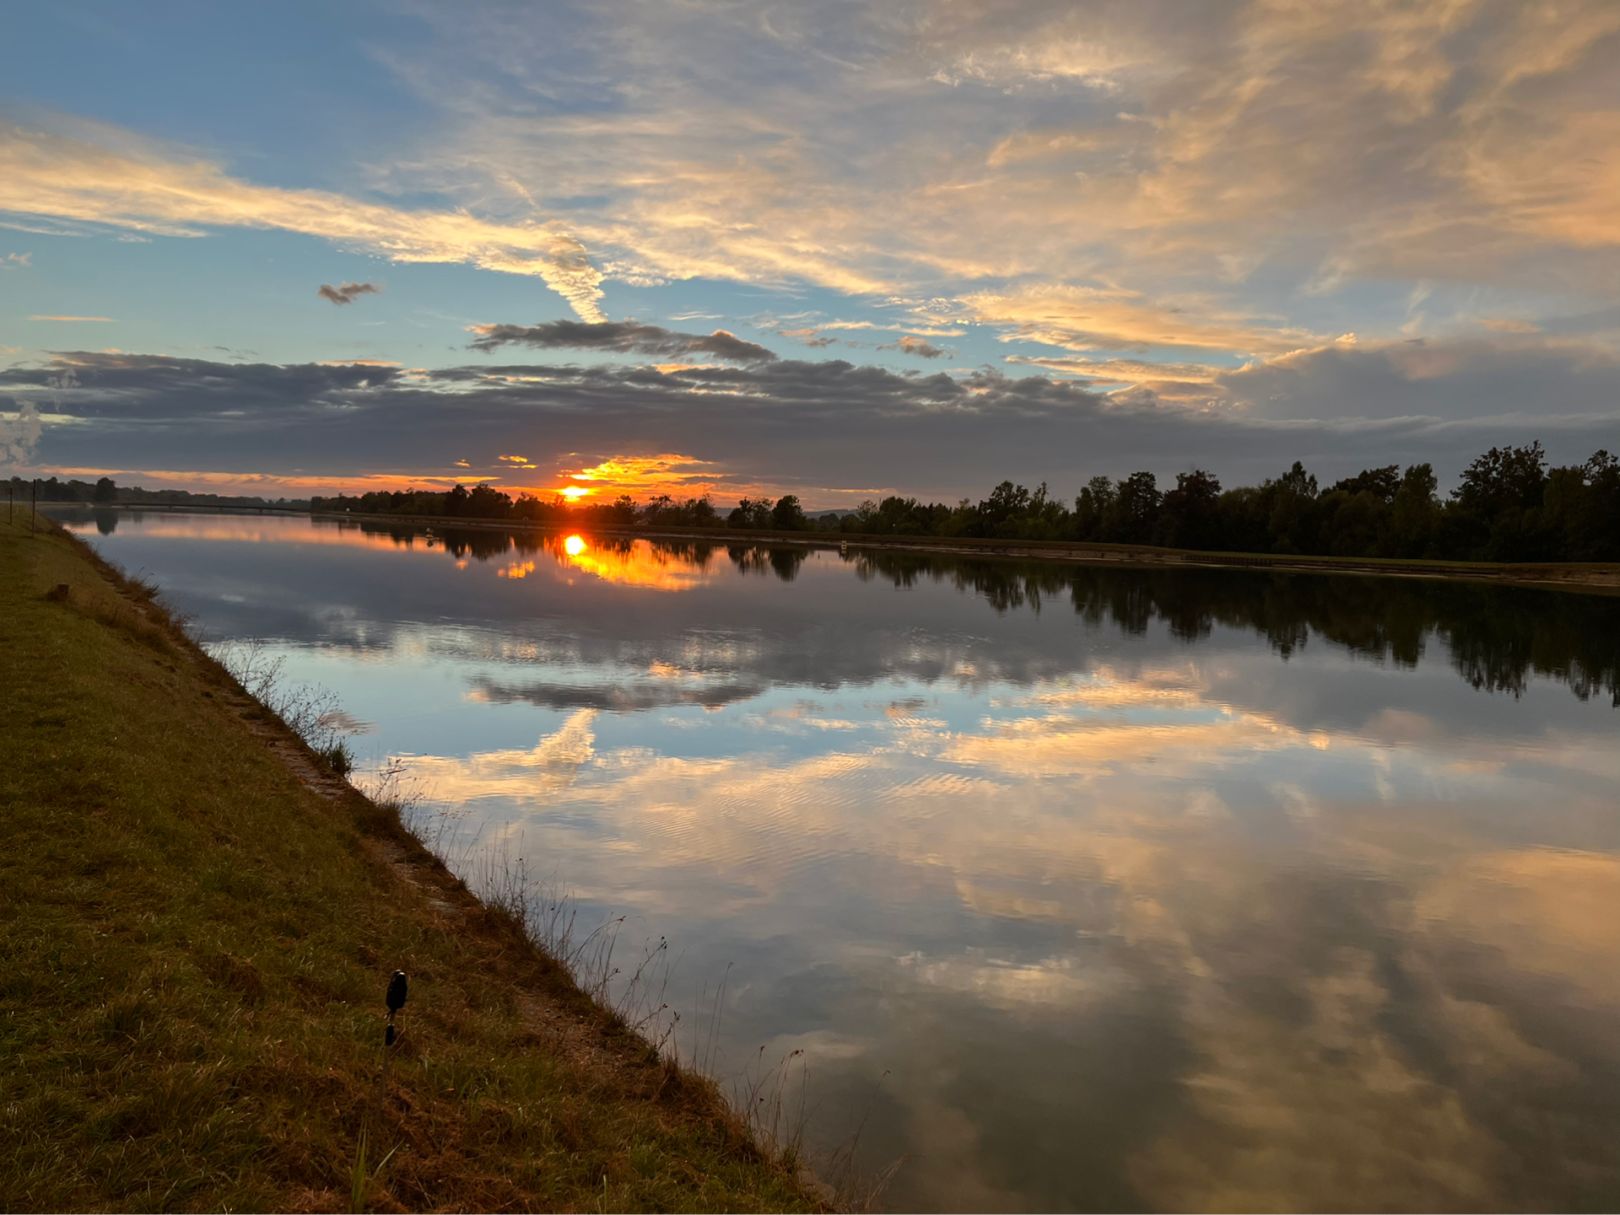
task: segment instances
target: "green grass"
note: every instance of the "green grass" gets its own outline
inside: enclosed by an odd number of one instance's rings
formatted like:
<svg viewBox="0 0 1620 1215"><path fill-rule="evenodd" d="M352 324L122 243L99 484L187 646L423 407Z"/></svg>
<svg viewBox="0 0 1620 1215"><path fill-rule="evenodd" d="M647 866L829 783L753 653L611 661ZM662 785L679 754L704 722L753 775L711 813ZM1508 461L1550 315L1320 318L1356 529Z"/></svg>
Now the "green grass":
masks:
<svg viewBox="0 0 1620 1215"><path fill-rule="evenodd" d="M482 909L379 808L355 794L330 801L305 788L265 743L265 714L172 626L144 587L113 579L80 544L53 528L30 535L23 516L0 524L0 1185L5 1209L811 1209L817 1204L784 1166L761 1155L710 1085L664 1064L530 945L510 920ZM383 1087L382 993L395 967L409 972L413 989Z"/></svg>

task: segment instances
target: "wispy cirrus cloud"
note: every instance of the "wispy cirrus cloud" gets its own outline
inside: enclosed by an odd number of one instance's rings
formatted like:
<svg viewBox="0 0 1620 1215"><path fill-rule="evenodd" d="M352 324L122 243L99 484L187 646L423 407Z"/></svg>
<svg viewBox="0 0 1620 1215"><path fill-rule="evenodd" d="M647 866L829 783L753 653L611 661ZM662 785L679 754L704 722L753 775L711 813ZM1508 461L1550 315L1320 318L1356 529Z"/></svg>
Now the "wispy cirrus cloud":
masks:
<svg viewBox="0 0 1620 1215"><path fill-rule="evenodd" d="M1216 402L1215 380L1218 375L1232 369L1213 364L1181 362L1159 362L1140 359L1007 355L1003 361L1013 365L1034 366L1062 375L1076 377L1093 386L1114 391L1149 392L1157 400L1184 405L1198 405Z"/></svg>
<svg viewBox="0 0 1620 1215"><path fill-rule="evenodd" d="M1479 3L1372 10L1328 4L1309 11L1225 0L1172 14L1158 6L938 3L916 11L855 3L840 23L820 23L748 3L714 12L575 12L570 58L585 50L599 78L636 81L607 105L535 117L520 102L538 90L565 99L580 78L564 69L562 45L485 7L436 21L435 59L395 58L400 78L456 116L455 136L423 150L394 180L487 199L517 192L568 212L572 199L590 200L577 228L630 277L812 284L848 294L978 301L962 318L1018 334L1032 318L985 306L990 298L1075 289L1113 315L1030 330L1117 351L1180 345L1241 355L1277 353L1349 329L1376 332L1380 318L1347 316L1368 304L1322 305L1354 286L1402 291L1414 276L1505 291L1607 293L1620 265L1620 231L1613 222L1620 87L1607 69L1620 19L1600 0L1544 11ZM486 71L476 97L460 86L471 63ZM614 28L598 38L594 15Z"/></svg>
<svg viewBox="0 0 1620 1215"><path fill-rule="evenodd" d="M974 292L963 297L962 304L973 320L1006 328L1005 336L1076 351L1191 349L1251 354L1280 353L1321 341L1311 332L1228 311L1207 300L1151 299L1138 292L1117 288L1048 284L1007 291Z"/></svg>
<svg viewBox="0 0 1620 1215"><path fill-rule="evenodd" d="M583 245L556 221L505 221L480 218L462 210L408 210L323 191L259 186L234 177L209 161L152 145L110 128L83 126L79 134L61 134L12 125L0 128L0 211L99 225L153 235L197 237L217 228L279 229L324 238L339 245L375 253L399 263L464 263L499 272L539 277L587 320L599 320L602 274L592 264Z"/></svg>
<svg viewBox="0 0 1620 1215"><path fill-rule="evenodd" d="M116 323L115 318L96 315L46 314L33 314L27 319L37 322L68 323Z"/></svg>

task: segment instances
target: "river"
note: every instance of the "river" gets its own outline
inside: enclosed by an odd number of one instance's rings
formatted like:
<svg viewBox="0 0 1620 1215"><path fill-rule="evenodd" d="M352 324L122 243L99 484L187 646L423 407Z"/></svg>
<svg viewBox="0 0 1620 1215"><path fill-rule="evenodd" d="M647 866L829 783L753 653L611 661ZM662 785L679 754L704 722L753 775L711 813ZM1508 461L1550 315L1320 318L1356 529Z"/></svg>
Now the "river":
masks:
<svg viewBox="0 0 1620 1215"><path fill-rule="evenodd" d="M497 855L566 892L580 932L617 918L616 985L660 939L669 945L641 995L682 1014L671 1042L746 1097L751 1077L784 1082L783 1114L823 1162L851 1148L863 1177L893 1169L882 1204L937 1209L1616 1208L1620 1190L1620 599L1452 583L1202 570L1147 571L874 552L418 529L243 515L82 512L68 521L122 568L153 578L208 643L257 641L289 682L326 688L350 719L361 778L393 762L440 813L463 866Z"/></svg>

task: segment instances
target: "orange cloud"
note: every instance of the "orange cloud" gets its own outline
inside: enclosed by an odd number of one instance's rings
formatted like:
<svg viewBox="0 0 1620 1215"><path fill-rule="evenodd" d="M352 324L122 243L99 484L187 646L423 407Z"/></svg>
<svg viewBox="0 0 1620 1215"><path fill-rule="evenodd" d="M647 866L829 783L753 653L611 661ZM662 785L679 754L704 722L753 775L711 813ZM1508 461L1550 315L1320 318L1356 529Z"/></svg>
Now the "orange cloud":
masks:
<svg viewBox="0 0 1620 1215"><path fill-rule="evenodd" d="M1189 348L1271 354L1319 343L1321 339L1303 330L1281 328L1252 317L1229 313L1206 301L1151 300L1137 292L1116 288L1051 284L1009 292L986 291L965 295L962 301L974 320L1007 328L1004 341L1016 338L1079 351L1104 349Z"/></svg>
<svg viewBox="0 0 1620 1215"><path fill-rule="evenodd" d="M573 501L588 496L611 498L626 494L641 501L666 494L675 498L728 495L752 495L764 492L760 486L742 484L716 474L717 464L693 456L676 453L662 453L654 455L618 455L585 467L562 470L560 474L565 484L556 491Z"/></svg>

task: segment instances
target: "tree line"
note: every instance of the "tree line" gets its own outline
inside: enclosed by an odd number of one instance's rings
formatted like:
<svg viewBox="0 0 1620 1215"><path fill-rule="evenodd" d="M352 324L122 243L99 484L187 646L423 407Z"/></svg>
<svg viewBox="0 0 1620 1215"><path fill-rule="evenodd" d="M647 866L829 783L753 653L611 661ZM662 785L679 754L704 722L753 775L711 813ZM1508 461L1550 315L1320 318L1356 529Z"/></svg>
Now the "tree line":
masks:
<svg viewBox="0 0 1620 1215"><path fill-rule="evenodd" d="M1526 446L1493 448L1467 465L1450 495L1441 497L1432 464L1373 467L1324 487L1299 463L1258 485L1223 488L1217 476L1200 469L1176 475L1174 486L1162 487L1153 472L1139 471L1120 479L1094 476L1071 501L1053 495L1044 483L1033 489L1005 480L978 503L964 498L953 505L898 496L866 501L852 511L807 517L797 497L745 498L723 516L707 496L679 501L665 494L642 504L625 494L611 502L580 504L507 494L485 485L440 492L415 490L313 499L312 510L331 512L508 520L567 526L823 531L870 535L1076 541L1231 552L1494 561L1620 561L1620 461L1602 449L1582 464L1549 468L1543 447L1536 441Z"/></svg>
<svg viewBox="0 0 1620 1215"><path fill-rule="evenodd" d="M212 505L225 506L302 508L307 506L307 500L282 498L268 499L261 496L221 494L174 489L150 490L137 486L118 486L112 477L103 476L92 482L79 479L62 479L54 476L38 480L14 476L0 483L16 502L30 501L36 493L38 502L101 505Z"/></svg>
<svg viewBox="0 0 1620 1215"><path fill-rule="evenodd" d="M310 508L316 512L506 520L561 526L631 528L640 526L709 529L800 531L814 528L817 522L807 517L797 497L790 494L776 500L743 498L728 514L722 515L707 495L681 500L662 494L642 504L627 494L608 502L573 503L558 495L548 500L523 492L515 498L485 484L469 488L459 484L449 491L375 491L355 496L314 497Z"/></svg>

